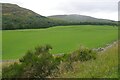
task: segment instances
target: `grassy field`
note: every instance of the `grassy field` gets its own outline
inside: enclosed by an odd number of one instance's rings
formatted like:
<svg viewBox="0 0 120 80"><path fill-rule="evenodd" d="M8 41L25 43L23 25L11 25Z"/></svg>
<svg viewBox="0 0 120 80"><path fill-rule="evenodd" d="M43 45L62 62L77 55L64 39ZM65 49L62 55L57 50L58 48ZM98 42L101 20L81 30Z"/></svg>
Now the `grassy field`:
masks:
<svg viewBox="0 0 120 80"><path fill-rule="evenodd" d="M75 26L61 26L45 29L38 29L20 30L10 30L4 31L2 32L3 36L2 43L3 41L2 49L3 47L3 54L2 52L3 59L17 59L23 56L27 50L33 49L35 46L40 45L48 44L52 45L53 49L52 48L51 53L55 54L58 53L68 53L76 49L81 45L91 48L95 48L104 46L109 43L110 43L115 40L117 40L118 33L117 32L117 27L110 26L106 26L86 25L77 25Z"/></svg>
<svg viewBox="0 0 120 80"><path fill-rule="evenodd" d="M92 60L84 62L78 62L74 64L75 69L73 70L75 71L68 72L60 75L60 77L65 78L118 78L118 44L114 44L113 46L109 48L105 51L100 53L97 55L97 59L96 60Z"/></svg>

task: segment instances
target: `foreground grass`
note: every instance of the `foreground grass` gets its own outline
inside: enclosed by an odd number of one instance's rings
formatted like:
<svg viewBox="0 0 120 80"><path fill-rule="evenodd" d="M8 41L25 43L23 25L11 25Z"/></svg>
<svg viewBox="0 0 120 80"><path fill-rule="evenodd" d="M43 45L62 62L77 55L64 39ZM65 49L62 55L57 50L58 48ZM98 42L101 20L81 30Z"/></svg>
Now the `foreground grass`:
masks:
<svg viewBox="0 0 120 80"><path fill-rule="evenodd" d="M81 45L86 46L90 48L95 48L100 47L112 42L112 41L117 40L117 27L109 26L105 26L87 25L79 25L77 26L61 26L45 29L36 29L28 30L19 30L3 31L3 50L3 59L17 59L21 57L25 54L26 50L33 50L34 47L39 44L40 45L48 44L52 45L53 49L52 48L51 53L55 53L53 54L60 53L69 53L77 48Z"/></svg>
<svg viewBox="0 0 120 80"><path fill-rule="evenodd" d="M97 56L96 60L94 60L83 62L78 62L74 64L75 69L73 71L62 74L60 77L67 78L65 77L70 78L118 78L118 44L116 44L114 45L110 48L103 52L98 54L98 58Z"/></svg>

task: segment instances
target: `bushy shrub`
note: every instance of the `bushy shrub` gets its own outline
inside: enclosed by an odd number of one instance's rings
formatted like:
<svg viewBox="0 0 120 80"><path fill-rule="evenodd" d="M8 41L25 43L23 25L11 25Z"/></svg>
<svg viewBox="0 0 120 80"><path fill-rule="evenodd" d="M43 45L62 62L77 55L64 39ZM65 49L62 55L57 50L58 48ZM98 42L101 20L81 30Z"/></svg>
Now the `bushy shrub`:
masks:
<svg viewBox="0 0 120 80"><path fill-rule="evenodd" d="M52 77L56 76L56 74L68 71L73 69L72 63L76 61L86 61L92 59L96 59L96 52L90 49L86 48L83 47L75 51L70 54L64 54L55 56L49 53L49 50L53 48L49 45L44 45L46 46L39 46L35 48L35 51L28 51L25 56L23 56L20 60L19 58L19 63L16 63L8 67L4 68L3 69L3 78L39 78Z"/></svg>
<svg viewBox="0 0 120 80"><path fill-rule="evenodd" d="M96 59L96 52L90 49L83 47L81 47L81 48L75 51L69 55L69 60L72 61L86 61L92 59Z"/></svg>
<svg viewBox="0 0 120 80"><path fill-rule="evenodd" d="M39 47L35 48L35 52L29 51L27 52L25 56L24 56L19 60L20 62L19 64L15 64L10 66L7 68L3 70L3 77L12 78L20 77L27 78L43 78L48 76L52 76L53 72L54 74L56 70L57 71L59 63L60 62L55 61L57 60L52 56L53 55L49 53L49 50L53 48L49 45L44 45L46 46L37 46Z"/></svg>
<svg viewBox="0 0 120 80"><path fill-rule="evenodd" d="M52 50L52 46L48 44L47 44L43 46L37 46L35 49L35 54L38 55L45 53L48 53L51 48Z"/></svg>

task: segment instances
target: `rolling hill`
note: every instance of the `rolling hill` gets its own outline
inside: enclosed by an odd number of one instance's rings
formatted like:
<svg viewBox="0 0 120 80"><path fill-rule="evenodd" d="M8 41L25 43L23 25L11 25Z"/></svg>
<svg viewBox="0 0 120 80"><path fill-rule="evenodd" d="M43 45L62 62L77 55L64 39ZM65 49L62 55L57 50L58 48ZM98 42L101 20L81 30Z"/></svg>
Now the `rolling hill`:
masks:
<svg viewBox="0 0 120 80"><path fill-rule="evenodd" d="M99 19L87 16L79 15L60 15L50 16L46 17L38 14L28 9L23 8L15 4L6 3L2 3L2 29L5 30L23 29L33 29L42 28L46 28L54 26L58 26L63 25L61 26L68 25L116 25L116 22L114 21L102 19Z"/></svg>
<svg viewBox="0 0 120 80"><path fill-rule="evenodd" d="M59 21L53 20L46 17L40 15L32 11L21 7L15 4L3 3L2 4L2 21L3 25L2 29L4 30L4 29L6 30L7 29L11 30L9 29L22 29L37 28L45 28L57 25L59 24L59 26L61 22Z"/></svg>
<svg viewBox="0 0 120 80"><path fill-rule="evenodd" d="M73 14L71 15L58 15L48 16L49 18L61 20L67 21L73 23L85 23L83 22L90 23L94 23L107 24L112 24L117 23L115 21L104 19L100 19L88 16L81 15Z"/></svg>

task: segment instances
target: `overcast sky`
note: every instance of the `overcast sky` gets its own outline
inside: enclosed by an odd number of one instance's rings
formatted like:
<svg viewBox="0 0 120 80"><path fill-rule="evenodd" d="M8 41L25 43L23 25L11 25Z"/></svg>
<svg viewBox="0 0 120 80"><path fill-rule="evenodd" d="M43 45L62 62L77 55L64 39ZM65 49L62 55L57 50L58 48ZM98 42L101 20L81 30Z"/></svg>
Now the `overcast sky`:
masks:
<svg viewBox="0 0 120 80"><path fill-rule="evenodd" d="M29 9L35 12L44 16L56 15L67 14L77 14L90 16L98 18L109 19L114 20L118 20L118 1L120 0L0 0L0 2L5 3L10 3L17 4L22 7Z"/></svg>

